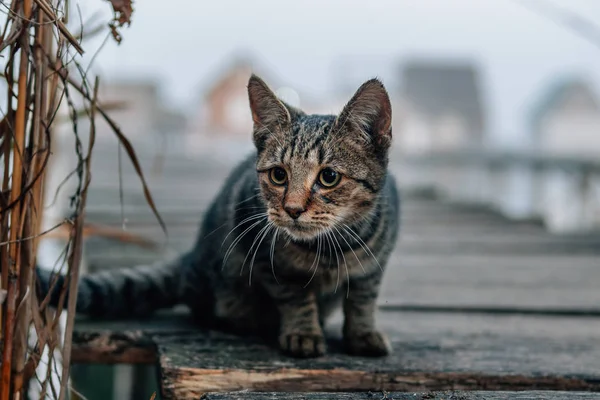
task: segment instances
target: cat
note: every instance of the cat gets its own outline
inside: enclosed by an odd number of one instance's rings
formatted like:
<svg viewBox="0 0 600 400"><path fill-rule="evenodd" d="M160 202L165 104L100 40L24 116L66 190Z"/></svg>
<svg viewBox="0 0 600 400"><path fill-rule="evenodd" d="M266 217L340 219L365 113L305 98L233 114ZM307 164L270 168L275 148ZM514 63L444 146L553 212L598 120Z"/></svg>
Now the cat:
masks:
<svg viewBox="0 0 600 400"><path fill-rule="evenodd" d="M186 303L196 318L208 326L215 325L243 334L275 335L275 342L284 353L296 357L316 357L327 353L323 330L327 317L338 307L344 308L343 341L348 354L363 356L385 356L392 351L388 338L377 329L375 321L376 302L385 267L396 242L399 228L400 201L394 178L388 171L388 155L392 138L390 98L382 82L374 78L361 85L339 115L309 115L279 99L261 78L253 74L247 86L253 125L253 140L256 151L234 168L205 215L195 244L191 250L169 261L155 265L97 272L80 278L76 311L97 318L121 318L146 316L159 309ZM40 287L46 294L54 286L50 304L57 304L64 277L38 270Z"/></svg>

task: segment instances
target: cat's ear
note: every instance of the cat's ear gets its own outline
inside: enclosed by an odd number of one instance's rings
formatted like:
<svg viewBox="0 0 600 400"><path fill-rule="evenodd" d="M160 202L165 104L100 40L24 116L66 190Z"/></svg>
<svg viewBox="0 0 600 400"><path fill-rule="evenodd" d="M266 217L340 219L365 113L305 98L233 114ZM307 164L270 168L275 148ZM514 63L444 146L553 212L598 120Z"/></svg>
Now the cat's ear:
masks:
<svg viewBox="0 0 600 400"><path fill-rule="evenodd" d="M267 132L276 130L274 128L285 126L291 122L291 115L289 109L277 97L264 81L253 73L249 80L248 87L248 91L250 107L254 124L254 128L255 134L266 131Z"/></svg>
<svg viewBox="0 0 600 400"><path fill-rule="evenodd" d="M392 133L391 123L392 119L392 114L391 103L387 92L382 82L377 79L372 79L363 83L346 105L336 120L336 125L340 128L347 128L358 131L362 139L374 144L381 149L387 149L391 145Z"/></svg>

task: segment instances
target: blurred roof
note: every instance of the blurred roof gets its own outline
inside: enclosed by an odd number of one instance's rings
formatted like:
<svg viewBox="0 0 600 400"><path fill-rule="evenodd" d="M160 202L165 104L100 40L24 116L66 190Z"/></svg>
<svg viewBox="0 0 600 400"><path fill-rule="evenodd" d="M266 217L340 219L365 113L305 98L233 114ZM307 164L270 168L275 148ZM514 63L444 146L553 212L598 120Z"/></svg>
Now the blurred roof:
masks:
<svg viewBox="0 0 600 400"><path fill-rule="evenodd" d="M248 79L253 72L264 80L270 88L276 92L283 87L287 86L277 74L271 69L267 67L267 63L263 61L259 61L259 57L246 51L237 51L232 56L227 58L225 62L211 74L203 80L204 85L201 85L200 96L202 100L210 99L214 94L225 86L229 84L232 79L239 80L240 73ZM311 95L294 86L293 89L299 96L301 101L300 108L309 107L313 105L315 101ZM246 83L242 89L246 91Z"/></svg>
<svg viewBox="0 0 600 400"><path fill-rule="evenodd" d="M479 135L483 135L484 127L484 119L480 85L479 84L478 68L474 64L466 62L453 62L441 60L415 60L404 63L401 67L403 97L415 108L426 115L432 117L436 117L448 112L454 112L463 116L471 131Z"/></svg>
<svg viewBox="0 0 600 400"><path fill-rule="evenodd" d="M582 77L578 76L568 76L556 80L550 85L546 89L531 109L529 120L533 132L537 131L542 120L546 116L565 108L569 106L573 109L593 111L600 111L600 106L597 97L588 81Z"/></svg>
<svg viewBox="0 0 600 400"><path fill-rule="evenodd" d="M208 98L212 96L215 91L219 90L226 81L240 73L250 76L253 73L261 77L270 86L275 88L277 79L274 74L264 66L264 63L260 63L256 57L245 51L237 51L230 57L210 75L207 78L203 79L204 85L201 85L201 98Z"/></svg>

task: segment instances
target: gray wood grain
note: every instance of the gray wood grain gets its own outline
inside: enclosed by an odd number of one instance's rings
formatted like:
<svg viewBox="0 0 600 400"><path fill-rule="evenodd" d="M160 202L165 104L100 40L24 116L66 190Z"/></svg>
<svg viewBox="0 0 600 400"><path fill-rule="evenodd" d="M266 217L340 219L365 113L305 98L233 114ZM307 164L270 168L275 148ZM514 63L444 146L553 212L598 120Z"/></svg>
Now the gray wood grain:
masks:
<svg viewBox="0 0 600 400"><path fill-rule="evenodd" d="M202 395L201 400L496 400L513 399L517 400L534 399L554 400L565 399L597 399L599 395L595 393L579 392L549 391L523 391L519 392L475 391L471 392L465 391L419 392L405 393L401 392L368 392L332 393L328 392L314 393L305 393L301 392L289 393L265 392L254 392L239 391L241 392L217 393L209 393Z"/></svg>
<svg viewBox="0 0 600 400"><path fill-rule="evenodd" d="M387 358L375 359L352 357L343 354L339 337L339 320L329 328L328 354L320 359L298 360L283 356L273 347L258 340L244 339L217 332L193 332L156 334L152 336L157 345L166 398L192 399L208 391L231 391L247 389L254 391L384 391L473 390L600 390L600 344L597 339L600 326L600 319L565 318L430 314L391 312L383 312L379 315L380 327L389 334L395 352Z"/></svg>
<svg viewBox="0 0 600 400"><path fill-rule="evenodd" d="M600 309L600 293L597 289L597 284L600 280L600 262L597 253L582 251L570 251L566 243L564 251L517 252L507 244L497 245L488 242L488 246L496 248L494 252L482 250L475 241L469 251L450 245L445 250L427 246L427 237L416 238L410 243L402 243L396 251L386 271L380 296L381 304L403 304L432 306L471 307L535 308L540 310L583 309ZM171 254L189 249L195 241L195 234L190 234L179 239L169 238L168 247L161 251L152 251L131 245L125 245L106 240L89 240L85 250L91 266L97 269L129 267L138 264L151 264Z"/></svg>
<svg viewBox="0 0 600 400"><path fill-rule="evenodd" d="M77 322L78 329L109 329L116 332L135 330L153 343L158 354L165 398L192 399L274 398L339 399L434 398L546 398L594 398L578 391L600 390L600 318L568 316L569 312L600 309L600 258L600 234L558 236L547 233L538 222L513 223L486 207L462 206L408 193L405 197L401 236L384 281L380 304L385 308L377 315L381 328L389 334L395 351L385 359L352 358L343 354L339 337L340 315L328 329L329 355L315 360L298 360L285 357L268 344L221 333L193 330L189 320L166 313L149 321ZM96 238L87 241L85 250L89 260L100 268L121 267L153 262L168 253L186 249L193 243L202 214L239 156L235 151L228 155L210 154L196 159L172 154L165 157L162 177L146 174L156 201L170 231L168 246L155 252ZM104 148L104 157L95 156L92 171L94 177L88 198L88 221L118 226L122 224L115 149ZM164 237L143 196L138 179L126 161L122 167L124 209L127 229L164 242ZM152 354L126 351L127 356L142 362L152 359ZM147 152L139 155L146 172L152 167L153 155ZM262 394L242 393L213 394L209 391L234 391L249 388ZM496 392L492 390L562 390L567 392ZM549 315L511 315L523 309ZM403 307L414 307L413 312L398 311ZM334 391L366 393L322 393ZM479 314L465 312L479 308ZM429 392L433 391L460 390L456 392ZM107 353L105 361L115 356ZM119 336L121 347L125 341Z"/></svg>

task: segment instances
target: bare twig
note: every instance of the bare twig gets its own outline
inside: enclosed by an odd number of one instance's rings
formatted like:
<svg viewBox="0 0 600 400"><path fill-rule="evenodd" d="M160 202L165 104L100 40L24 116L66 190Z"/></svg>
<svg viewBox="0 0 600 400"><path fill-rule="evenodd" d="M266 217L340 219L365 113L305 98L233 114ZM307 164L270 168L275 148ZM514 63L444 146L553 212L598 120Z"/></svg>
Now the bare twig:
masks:
<svg viewBox="0 0 600 400"><path fill-rule="evenodd" d="M134 244L147 249L154 249L158 248L158 244L154 241L140 235L124 231L120 228L105 226L95 224L85 223L83 229L83 238L92 237L92 236L110 239L124 243ZM57 238L68 239L69 233L67 226L64 222L55 228L55 227L43 233L44 238Z"/></svg>
<svg viewBox="0 0 600 400"><path fill-rule="evenodd" d="M152 196L149 189L140 164L132 144L116 123L103 108L97 105L96 110L108 124L117 137L130 159L137 174L141 181L144 194L146 200L158 221L163 231L166 235L167 231L166 226L156 207ZM86 100L91 101L91 97L90 96L82 85L78 83L70 77L62 70L53 66L54 71L64 80L65 84L69 84L81 94Z"/></svg>
<svg viewBox="0 0 600 400"><path fill-rule="evenodd" d="M19 251L21 243L13 243L9 248L8 284L6 312L4 322L4 341L1 372L2 386L0 390L0 400L9 400L13 382L11 372L14 339L14 332L16 324L15 317L17 299L19 294L20 256ZM25 140L28 72L29 61L25 50L27 37L23 36L21 41L20 64L19 68L18 89L17 108L15 116L15 129L14 133L15 149L13 157L12 186L10 196L12 202L21 196L24 160L22 158ZM20 231L16 228L22 226L23 216L19 207L12 207L10 221L10 240L15 241L18 237ZM31 0L24 0L23 7L25 18L30 19L32 9Z"/></svg>
<svg viewBox="0 0 600 400"><path fill-rule="evenodd" d="M66 224L72 224L72 221L68 220L65 220L46 230L38 234L20 238L13 242L11 241L0 242L0 246L4 246L15 243L20 243L34 239L37 239L50 233L55 230L60 228Z"/></svg>
<svg viewBox="0 0 600 400"><path fill-rule="evenodd" d="M91 102L90 121L90 137L87 155L85 159L85 171L83 176L84 184L77 209L77 213L74 226L72 230L72 239L74 243L69 259L69 291L71 294L68 299L67 311L68 309L63 358L63 366L62 377L68 376L68 372L70 367L71 349L71 340L73 329L76 306L79 271L82 249L82 235L84 216L88 185L91 179L90 168L92 150L95 142L95 122L96 106L99 82L99 78L96 78L93 95ZM59 396L59 400L65 399L67 385L61 385L61 390Z"/></svg>
<svg viewBox="0 0 600 400"><path fill-rule="evenodd" d="M56 24L59 30L69 42L77 51L81 56L84 52L83 48L80 45L77 40L69 31L63 23L55 14L50 6L45 0L34 0L43 12L52 20L56 21Z"/></svg>
<svg viewBox="0 0 600 400"><path fill-rule="evenodd" d="M112 229L83 225L87 192L90 179L90 163L95 134L95 114L100 113L113 128L117 126L97 104L98 79L92 89L88 86L87 71L81 65L79 55L83 53L81 42L85 33L86 37L100 31L97 27L87 32L82 21L79 35L75 38L65 26L68 1L60 0L56 3L46 0L14 0L1 3L7 9L6 20L0 33L0 54L5 66L0 76L6 83L6 109L0 114L0 160L3 170L0 193L0 341L2 345L0 375L0 400L23 399L28 381L39 382L39 396L44 399L46 395L63 398L69 389L68 372L70 365L70 338L74 321L76 296L83 237L89 233L115 237L148 245L143 239L132 235L121 237ZM75 175L78 180L77 189L72 198L76 211L73 217L43 232L41 226L45 178L51 152L53 124L62 122L56 118L63 99L68 103L79 162ZM59 302L55 310L49 310L49 292L41 296L36 291L36 256L39 240L55 229L66 226L65 222L72 223L64 258L68 260L66 284L63 280L51 279L50 293L55 293L60 280ZM115 13L111 24L119 28L130 21L131 1L110 1ZM91 122L89 147L86 155L79 137L77 119L88 116ZM68 289L71 294L66 309L68 315L63 347L59 321ZM114 128L123 145L143 180L135 154L123 133ZM76 109L69 90L81 93L87 106L84 114ZM39 365L47 367L45 373L36 374ZM31 334L35 334L35 343L28 349ZM65 264L64 260L57 269L61 272Z"/></svg>

